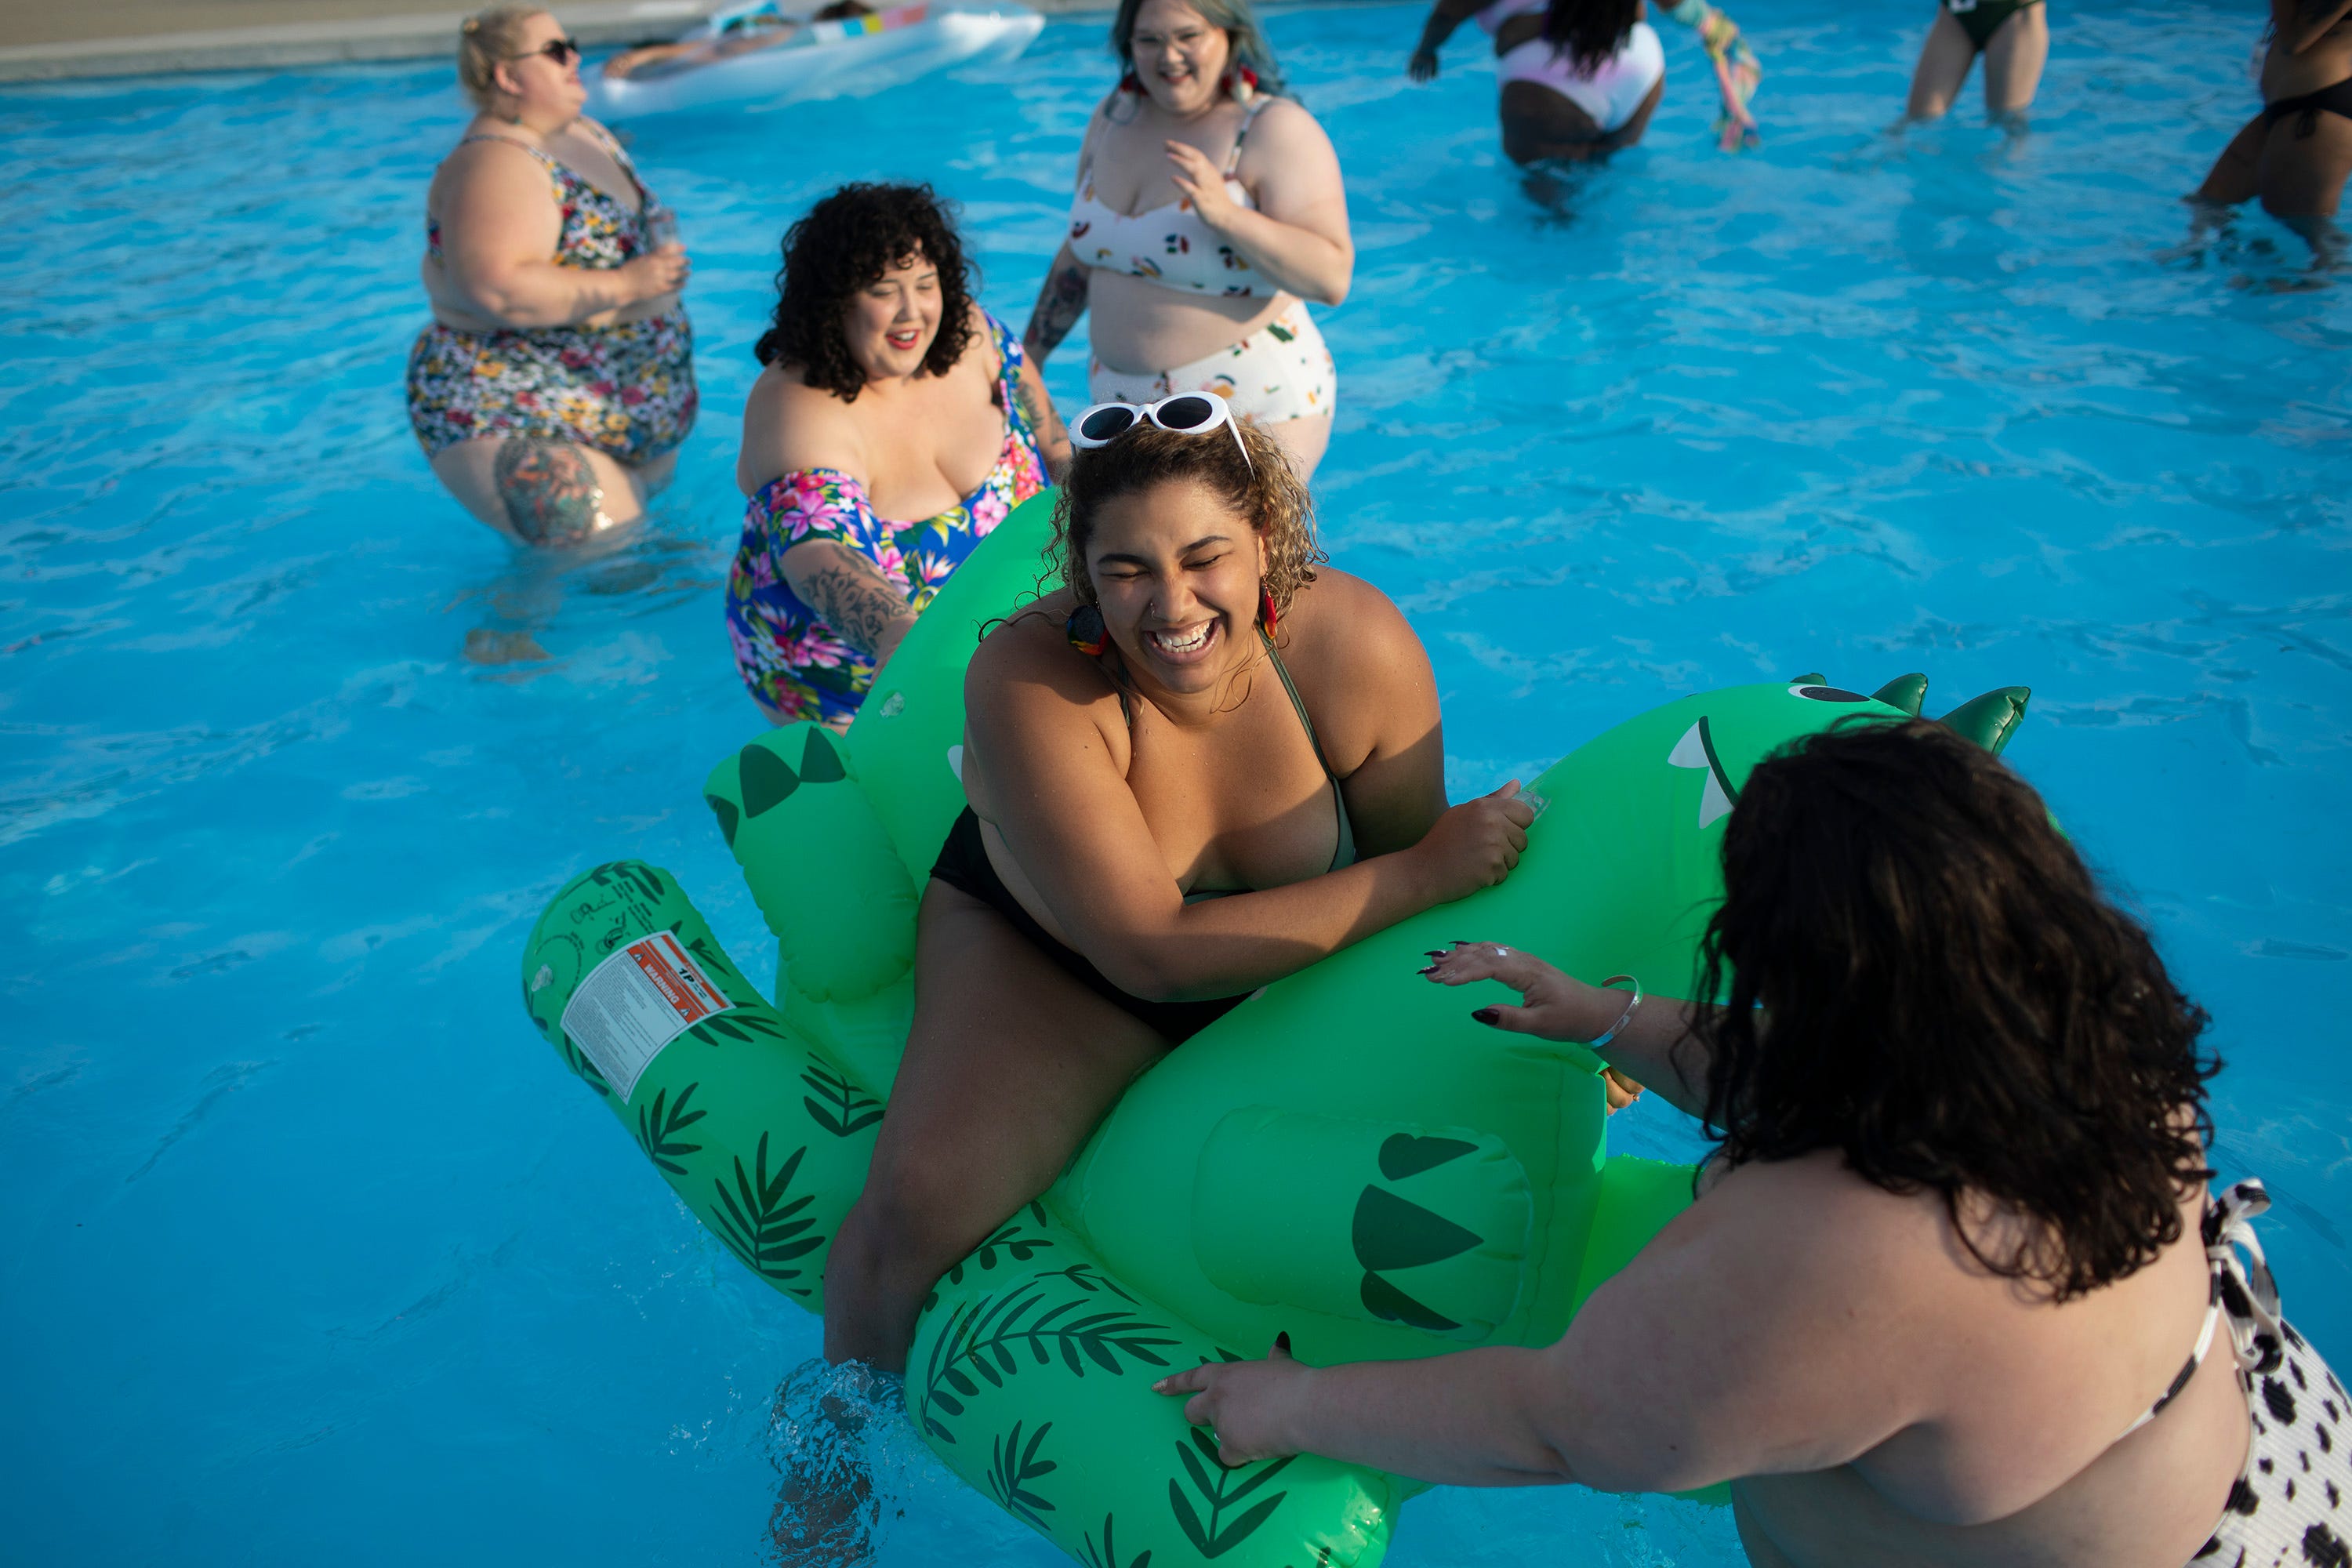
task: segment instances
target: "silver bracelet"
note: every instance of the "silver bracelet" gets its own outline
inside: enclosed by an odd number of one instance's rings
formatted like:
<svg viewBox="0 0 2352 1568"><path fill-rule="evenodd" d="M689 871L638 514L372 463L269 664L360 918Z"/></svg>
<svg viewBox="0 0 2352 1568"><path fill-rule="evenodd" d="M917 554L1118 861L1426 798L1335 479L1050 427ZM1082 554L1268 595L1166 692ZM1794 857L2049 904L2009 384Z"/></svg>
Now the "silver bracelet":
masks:
<svg viewBox="0 0 2352 1568"><path fill-rule="evenodd" d="M1610 1044L1631 1023L1643 998L1643 993L1637 978L1630 974L1615 974L1601 983L1601 988L1612 988L1622 983L1630 983L1633 986L1632 997L1621 1016L1605 1032L1586 1043L1591 1048L1598 1049Z"/></svg>

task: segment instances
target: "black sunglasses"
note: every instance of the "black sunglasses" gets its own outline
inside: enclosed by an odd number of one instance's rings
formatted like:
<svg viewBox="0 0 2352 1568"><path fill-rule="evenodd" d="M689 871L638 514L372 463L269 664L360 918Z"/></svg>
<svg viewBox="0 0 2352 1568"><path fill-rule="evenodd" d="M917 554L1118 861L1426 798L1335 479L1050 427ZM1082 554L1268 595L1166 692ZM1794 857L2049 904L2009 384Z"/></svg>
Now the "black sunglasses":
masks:
<svg viewBox="0 0 2352 1568"><path fill-rule="evenodd" d="M518 55L506 58L510 60L520 60L543 56L560 67L567 66L581 57L581 49L575 38L567 37L553 39L538 48Z"/></svg>

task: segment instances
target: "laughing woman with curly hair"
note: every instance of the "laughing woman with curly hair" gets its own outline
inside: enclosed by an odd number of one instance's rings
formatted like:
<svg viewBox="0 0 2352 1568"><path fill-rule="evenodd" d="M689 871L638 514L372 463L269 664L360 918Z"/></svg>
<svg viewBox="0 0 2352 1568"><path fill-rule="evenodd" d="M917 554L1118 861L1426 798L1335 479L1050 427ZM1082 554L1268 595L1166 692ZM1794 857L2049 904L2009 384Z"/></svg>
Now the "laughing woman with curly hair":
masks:
<svg viewBox="0 0 2352 1568"><path fill-rule="evenodd" d="M848 184L820 201L785 234L773 324L754 351L765 367L748 397L736 478L749 502L728 594L727 623L740 674L763 711L778 724L807 719L845 729L908 628L975 544L1066 462L1067 439L1019 339L976 304L960 239L940 200L922 184Z"/></svg>

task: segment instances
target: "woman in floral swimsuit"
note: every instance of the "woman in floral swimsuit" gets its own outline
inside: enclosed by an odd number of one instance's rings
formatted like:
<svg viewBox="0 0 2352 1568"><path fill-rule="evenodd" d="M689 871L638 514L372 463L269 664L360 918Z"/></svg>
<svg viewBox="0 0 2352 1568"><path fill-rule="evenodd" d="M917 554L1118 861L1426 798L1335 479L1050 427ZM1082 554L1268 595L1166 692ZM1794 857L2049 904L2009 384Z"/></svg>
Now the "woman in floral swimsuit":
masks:
<svg viewBox="0 0 2352 1568"><path fill-rule="evenodd" d="M740 674L761 710L778 724L806 719L844 729L908 628L975 544L1066 463L1067 438L1018 340L971 300L961 241L929 186L851 184L825 197L786 234L774 324L754 351L766 367L748 399L737 480L750 500L727 597L728 628Z"/></svg>
<svg viewBox="0 0 2352 1568"><path fill-rule="evenodd" d="M641 514L646 496L665 483L698 407L689 324L678 299L689 268L681 247L664 240L668 217L607 131L583 116L578 48L547 12L501 5L467 20L460 37L459 78L481 110L436 177L427 203L427 251L422 276L436 318L412 349L407 376L411 423L438 477L478 519L525 543L567 545Z"/></svg>

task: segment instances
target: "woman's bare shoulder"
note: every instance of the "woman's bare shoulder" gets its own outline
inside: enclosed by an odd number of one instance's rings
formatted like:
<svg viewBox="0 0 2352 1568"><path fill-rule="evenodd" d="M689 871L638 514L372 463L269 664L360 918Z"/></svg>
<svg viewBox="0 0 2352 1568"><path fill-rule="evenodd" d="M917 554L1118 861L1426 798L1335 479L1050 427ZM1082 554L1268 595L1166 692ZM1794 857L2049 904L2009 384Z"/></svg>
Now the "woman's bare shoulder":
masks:
<svg viewBox="0 0 2352 1568"><path fill-rule="evenodd" d="M1292 98L1279 97L1269 100L1251 122L1245 153L1261 153L1280 156L1304 149L1330 149L1328 133L1310 111Z"/></svg>
<svg viewBox="0 0 2352 1568"><path fill-rule="evenodd" d="M838 469L864 481L866 475L866 448L861 426L851 406L825 388L807 385L797 366L778 363L764 367L746 397L738 468L739 486L747 495L782 473L819 467Z"/></svg>
<svg viewBox="0 0 2352 1568"><path fill-rule="evenodd" d="M527 142L500 130L483 130L469 124L456 146L444 157L436 171L434 186L441 194L475 191L488 185L505 200L527 186L545 195L551 205L554 199L544 165Z"/></svg>
<svg viewBox="0 0 2352 1568"><path fill-rule="evenodd" d="M993 685L1009 678L1035 679L1065 667L1078 668L1065 627L1076 599L1066 588L1050 592L1015 609L986 628L968 668L967 685L982 681Z"/></svg>
<svg viewBox="0 0 2352 1568"><path fill-rule="evenodd" d="M1116 710L1117 693L1102 668L1069 643L1066 624L1076 598L1066 589L1050 593L1012 613L986 631L967 668L965 682L967 716L977 731L1009 723L1024 728L1058 714L1092 716L1106 705Z"/></svg>
<svg viewBox="0 0 2352 1568"><path fill-rule="evenodd" d="M1403 613L1383 592L1364 579L1326 565L1318 568L1314 581L1297 589L1286 622L1293 634L1284 649L1286 658L1351 666L1407 657L1425 659L1425 652Z"/></svg>

